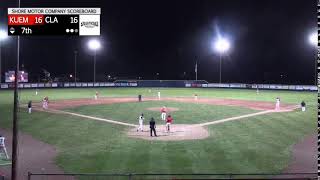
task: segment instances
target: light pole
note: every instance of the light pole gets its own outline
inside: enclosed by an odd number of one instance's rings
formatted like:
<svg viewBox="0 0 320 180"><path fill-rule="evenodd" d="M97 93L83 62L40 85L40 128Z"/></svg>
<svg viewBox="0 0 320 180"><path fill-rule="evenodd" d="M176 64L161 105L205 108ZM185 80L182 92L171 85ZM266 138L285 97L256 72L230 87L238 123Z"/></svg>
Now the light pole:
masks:
<svg viewBox="0 0 320 180"><path fill-rule="evenodd" d="M309 35L309 43L316 48L317 51L318 43L318 34L315 32ZM316 57L315 60L315 84L317 87L317 52L316 50L315 57Z"/></svg>
<svg viewBox="0 0 320 180"><path fill-rule="evenodd" d="M219 82L221 85L222 77L222 73L221 69L222 65L222 55L228 51L230 47L230 44L228 40L221 37L216 41L214 43L214 48L219 54L220 57L219 61L220 59L219 66Z"/></svg>
<svg viewBox="0 0 320 180"><path fill-rule="evenodd" d="M94 70L93 74L94 72L93 77L93 81L95 84L96 78L96 52L99 48L100 50L101 45L99 41L95 39L93 39L89 41L88 45L89 49L93 50L94 52L94 68L93 72Z"/></svg>
<svg viewBox="0 0 320 180"><path fill-rule="evenodd" d="M74 81L76 84L77 73L76 75L77 71L76 67L77 61L77 53L78 53L75 49L74 54L74 72L75 70L74 75Z"/></svg>
<svg viewBox="0 0 320 180"><path fill-rule="evenodd" d="M0 30L0 84L2 81L2 61L1 56L2 58L1 54L2 56L1 49L2 41L3 41L7 38L7 34L4 30Z"/></svg>

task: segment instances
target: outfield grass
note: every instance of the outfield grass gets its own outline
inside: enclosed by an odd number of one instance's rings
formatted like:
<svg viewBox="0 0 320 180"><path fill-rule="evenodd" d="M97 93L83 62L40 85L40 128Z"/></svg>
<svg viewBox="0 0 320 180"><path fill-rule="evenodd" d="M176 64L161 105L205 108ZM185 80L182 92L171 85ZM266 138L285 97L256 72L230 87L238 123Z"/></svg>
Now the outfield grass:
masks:
<svg viewBox="0 0 320 180"><path fill-rule="evenodd" d="M184 96L195 91L199 94L212 97L270 101L274 101L274 97L279 96L288 103L299 103L303 98L307 103L307 112L298 111L285 113L277 113L251 117L243 121L235 121L209 126L210 138L199 140L173 142L149 141L138 139L128 138L125 133L126 127L102 122L87 120L78 117L41 112L37 112L30 115L22 110L19 115L20 130L31 135L36 138L57 147L59 154L55 162L67 172L98 173L121 173L125 172L146 173L279 173L286 167L290 158L290 147L309 134L316 132L316 93L273 91L263 91L257 96L254 91L238 90L192 89L162 89L162 95L167 96L179 95ZM94 89L81 89L53 90L40 90L40 96L35 96L31 90L22 91L21 100L25 102L30 99L35 101L45 94L52 99L63 99L91 97L94 93ZM12 97L10 91L0 91L0 127L11 128L12 110ZM139 91L148 93L148 89L99 89L103 95L108 92L107 96L135 96Z"/></svg>
<svg viewBox="0 0 320 180"><path fill-rule="evenodd" d="M20 99L23 104L30 100L37 101L41 101L44 96L48 96L52 100L66 99L83 98L93 98L96 91L99 91L100 95L104 97L137 97L138 94L142 94L144 96L152 96L156 97L159 90L162 97L192 97L196 93L201 97L217 98L240 99L244 100L261 101L275 102L276 97L280 97L283 103L291 103L295 104L299 103L303 100L309 105L316 105L317 96L316 92L283 91L277 90L278 91L266 90L260 90L258 95L255 90L232 89L194 88L150 88L152 93L149 93L149 88L89 88L85 89L75 88L68 89L40 89L38 95L35 95L35 90L21 90L21 95ZM0 94L1 103L11 104L13 99L12 95L13 95L12 91L7 90L3 90Z"/></svg>
<svg viewBox="0 0 320 180"><path fill-rule="evenodd" d="M102 118L115 120L128 123L135 124L139 124L137 119L140 114L144 113L145 118L147 121L153 116L158 123L163 124L160 114L160 107L165 105L168 107L179 108L179 110L174 112L169 113L173 116L175 124L196 124L205 122L218 120L231 117L257 112L259 111L246 108L233 106L223 106L202 104L190 103L186 103L167 101L146 101L142 102L121 103L101 105L83 106L72 108L66 109L69 111L81 114L86 115ZM152 107L159 107L159 111L152 111L146 109Z"/></svg>

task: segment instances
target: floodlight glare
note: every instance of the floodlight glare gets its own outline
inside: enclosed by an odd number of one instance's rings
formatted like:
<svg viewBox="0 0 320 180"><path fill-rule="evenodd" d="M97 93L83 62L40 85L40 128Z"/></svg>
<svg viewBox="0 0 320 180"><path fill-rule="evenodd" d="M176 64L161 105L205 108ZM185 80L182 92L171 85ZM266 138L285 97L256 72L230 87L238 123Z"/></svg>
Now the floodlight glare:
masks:
<svg viewBox="0 0 320 180"><path fill-rule="evenodd" d="M309 35L309 41L312 45L317 46L318 42L318 35L316 32Z"/></svg>
<svg viewBox="0 0 320 180"><path fill-rule="evenodd" d="M8 36L6 32L7 31L1 30L0 31L0 41L6 39Z"/></svg>
<svg viewBox="0 0 320 180"><path fill-rule="evenodd" d="M97 50L100 49L101 45L99 41L95 39L93 39L89 41L88 45L89 49L93 50Z"/></svg>
<svg viewBox="0 0 320 180"><path fill-rule="evenodd" d="M214 46L215 50L219 52L219 53L223 53L229 50L230 46L230 42L229 44L228 40L224 39L225 38L221 38L217 40L214 44Z"/></svg>
<svg viewBox="0 0 320 180"><path fill-rule="evenodd" d="M96 50L100 49L101 45L99 41L96 39L91 39L88 43L88 45L89 49L94 50L94 66L93 70L94 68L93 72L94 72L93 77L93 81L95 84L96 80L95 82L96 78L95 79L96 75Z"/></svg>

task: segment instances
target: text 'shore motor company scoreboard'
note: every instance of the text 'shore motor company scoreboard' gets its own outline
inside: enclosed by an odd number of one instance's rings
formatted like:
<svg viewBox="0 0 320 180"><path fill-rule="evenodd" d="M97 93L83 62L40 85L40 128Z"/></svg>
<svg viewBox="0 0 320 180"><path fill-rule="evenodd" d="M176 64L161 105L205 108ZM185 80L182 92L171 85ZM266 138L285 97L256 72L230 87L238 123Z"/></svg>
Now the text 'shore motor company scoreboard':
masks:
<svg viewBox="0 0 320 180"><path fill-rule="evenodd" d="M100 35L100 20L101 8L8 8L8 36L15 36L19 35L23 36L40 35L58 35L81 36L96 36Z"/></svg>

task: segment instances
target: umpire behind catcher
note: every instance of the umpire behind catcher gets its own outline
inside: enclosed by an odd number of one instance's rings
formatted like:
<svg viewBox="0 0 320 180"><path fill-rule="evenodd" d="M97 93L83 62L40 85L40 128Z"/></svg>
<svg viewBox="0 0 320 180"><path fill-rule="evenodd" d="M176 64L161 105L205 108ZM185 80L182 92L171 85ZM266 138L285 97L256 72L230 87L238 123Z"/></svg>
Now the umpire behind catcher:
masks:
<svg viewBox="0 0 320 180"><path fill-rule="evenodd" d="M152 138L152 135L153 137L152 132L154 132L154 134L157 138L155 127L156 129L156 125L153 117L151 117L151 119L149 123L150 125L150 135Z"/></svg>

